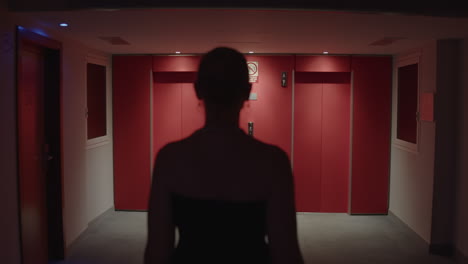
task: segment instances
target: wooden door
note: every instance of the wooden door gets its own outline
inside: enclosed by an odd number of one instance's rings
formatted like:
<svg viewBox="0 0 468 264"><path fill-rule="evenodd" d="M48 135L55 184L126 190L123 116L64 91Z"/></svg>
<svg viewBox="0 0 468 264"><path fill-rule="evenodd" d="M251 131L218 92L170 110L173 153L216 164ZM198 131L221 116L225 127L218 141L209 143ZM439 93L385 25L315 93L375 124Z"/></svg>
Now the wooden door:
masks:
<svg viewBox="0 0 468 264"><path fill-rule="evenodd" d="M44 264L48 262L47 247L48 242L47 233L46 181L46 153L44 135L44 50L31 44L29 45L23 45L20 53L19 62L18 95L18 129L19 173L20 203L21 221L23 264Z"/></svg>

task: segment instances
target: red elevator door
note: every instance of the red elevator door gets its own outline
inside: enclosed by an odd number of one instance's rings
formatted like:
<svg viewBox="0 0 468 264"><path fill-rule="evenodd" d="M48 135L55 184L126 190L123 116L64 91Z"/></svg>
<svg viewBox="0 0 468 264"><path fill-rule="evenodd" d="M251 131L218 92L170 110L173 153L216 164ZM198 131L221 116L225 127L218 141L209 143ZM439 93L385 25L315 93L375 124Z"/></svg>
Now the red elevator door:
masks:
<svg viewBox="0 0 468 264"><path fill-rule="evenodd" d="M155 79L153 90L153 154L155 158L161 148L165 145L171 142L176 141L189 136L204 125L204 109L201 102L196 96L193 84L192 82L170 83L162 83Z"/></svg>
<svg viewBox="0 0 468 264"><path fill-rule="evenodd" d="M297 83L295 87L294 144L294 171L296 187L296 209L300 212L348 212L350 147L350 83L332 83L314 82L312 83Z"/></svg>

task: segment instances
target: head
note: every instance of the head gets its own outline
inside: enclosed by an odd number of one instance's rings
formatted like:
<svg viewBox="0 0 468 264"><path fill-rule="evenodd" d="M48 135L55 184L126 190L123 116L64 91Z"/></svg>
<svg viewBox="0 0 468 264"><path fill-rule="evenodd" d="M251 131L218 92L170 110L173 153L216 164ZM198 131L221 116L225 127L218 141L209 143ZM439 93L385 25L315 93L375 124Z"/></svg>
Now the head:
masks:
<svg viewBox="0 0 468 264"><path fill-rule="evenodd" d="M204 55L200 63L197 79L195 84L195 88L198 99L203 100L206 106L218 109L231 110L240 110L244 102L248 99L251 89L251 85L249 82L248 70L246 60L242 54L231 48L220 47L212 50Z"/></svg>

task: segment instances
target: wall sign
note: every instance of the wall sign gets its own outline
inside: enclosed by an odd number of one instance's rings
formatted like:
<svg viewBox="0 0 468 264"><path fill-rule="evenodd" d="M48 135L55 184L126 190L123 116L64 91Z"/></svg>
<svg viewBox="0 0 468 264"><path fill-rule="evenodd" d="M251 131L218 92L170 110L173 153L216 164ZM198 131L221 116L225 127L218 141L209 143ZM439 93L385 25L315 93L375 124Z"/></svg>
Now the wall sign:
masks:
<svg viewBox="0 0 468 264"><path fill-rule="evenodd" d="M258 80L258 63L259 62L249 61L247 63L249 74L249 82L252 83L257 82Z"/></svg>

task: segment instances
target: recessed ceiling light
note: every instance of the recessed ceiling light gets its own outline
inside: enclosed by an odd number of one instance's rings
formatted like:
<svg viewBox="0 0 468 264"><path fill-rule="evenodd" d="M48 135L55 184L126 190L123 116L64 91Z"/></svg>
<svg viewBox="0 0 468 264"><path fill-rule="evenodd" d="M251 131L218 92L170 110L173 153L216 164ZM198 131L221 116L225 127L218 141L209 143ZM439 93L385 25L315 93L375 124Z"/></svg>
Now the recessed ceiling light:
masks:
<svg viewBox="0 0 468 264"><path fill-rule="evenodd" d="M59 26L62 27L68 27L69 26L68 23L60 23Z"/></svg>
<svg viewBox="0 0 468 264"><path fill-rule="evenodd" d="M174 52L177 54L178 54L182 53L179 51Z"/></svg>
<svg viewBox="0 0 468 264"><path fill-rule="evenodd" d="M250 52L247 52L251 54L255 52L253 51L249 51Z"/></svg>
<svg viewBox="0 0 468 264"><path fill-rule="evenodd" d="M323 54L329 54L329 52L327 51L323 51Z"/></svg>

